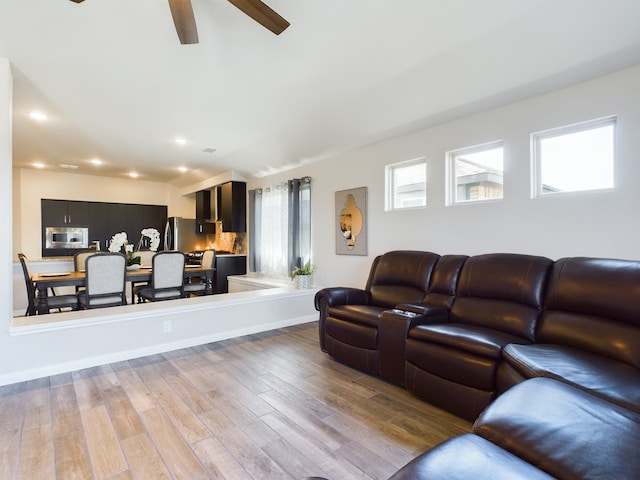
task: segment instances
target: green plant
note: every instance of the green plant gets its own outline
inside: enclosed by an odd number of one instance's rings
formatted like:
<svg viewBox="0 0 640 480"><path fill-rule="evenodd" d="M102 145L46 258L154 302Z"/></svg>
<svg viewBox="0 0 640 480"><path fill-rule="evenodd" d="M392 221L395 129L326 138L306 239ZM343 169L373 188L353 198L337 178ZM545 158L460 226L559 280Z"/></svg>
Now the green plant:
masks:
<svg viewBox="0 0 640 480"><path fill-rule="evenodd" d="M295 279L295 276L300 275L310 275L316 270L316 266L308 262L301 267L295 267L290 273L290 277L292 280Z"/></svg>

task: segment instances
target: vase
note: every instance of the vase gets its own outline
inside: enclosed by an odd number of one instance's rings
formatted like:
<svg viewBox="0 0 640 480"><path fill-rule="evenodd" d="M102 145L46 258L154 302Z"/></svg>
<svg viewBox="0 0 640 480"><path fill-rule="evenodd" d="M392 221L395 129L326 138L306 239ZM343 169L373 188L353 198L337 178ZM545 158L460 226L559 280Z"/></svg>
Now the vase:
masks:
<svg viewBox="0 0 640 480"><path fill-rule="evenodd" d="M311 287L311 276L309 275L296 275L294 278L294 284L296 289L307 289Z"/></svg>
<svg viewBox="0 0 640 480"><path fill-rule="evenodd" d="M126 267L127 270L129 271L133 271L137 270L141 268L141 265L137 264L133 264Z"/></svg>

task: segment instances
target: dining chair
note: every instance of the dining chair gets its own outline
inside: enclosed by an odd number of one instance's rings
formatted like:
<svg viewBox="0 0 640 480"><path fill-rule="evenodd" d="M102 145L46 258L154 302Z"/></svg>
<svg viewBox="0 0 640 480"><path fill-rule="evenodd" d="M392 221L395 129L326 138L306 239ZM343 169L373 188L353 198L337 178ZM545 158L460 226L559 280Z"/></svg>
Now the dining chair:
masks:
<svg viewBox="0 0 640 480"><path fill-rule="evenodd" d="M145 300L154 301L174 299L183 297L185 258L184 253L177 251L163 251L154 255L152 261L152 269L151 284L148 286L136 287L134 290L134 297L138 298L138 301Z"/></svg>
<svg viewBox="0 0 640 480"><path fill-rule="evenodd" d="M141 260L141 266L145 266L148 267L152 266L152 262L153 256L157 253L156 251L148 250L139 250L133 253L134 257L136 256L140 256Z"/></svg>
<svg viewBox="0 0 640 480"><path fill-rule="evenodd" d="M207 276L202 276L198 278L192 278L189 282L184 284L184 292L185 296L193 295L201 295L206 292L207 282ZM201 264L203 267L212 268L215 266L215 250L205 250L202 257Z"/></svg>
<svg viewBox="0 0 640 480"><path fill-rule="evenodd" d="M85 260L86 289L78 293L78 299L80 307L84 309L88 309L122 305L126 305L125 286L126 258L121 253L102 253L101 254L88 256Z"/></svg>
<svg viewBox="0 0 640 480"><path fill-rule="evenodd" d="M74 254L74 270L77 272L85 272L85 261L89 256L97 254L102 253L94 249L92 250L83 250L78 252ZM86 288L82 286L76 286L75 289L76 295L82 291Z"/></svg>
<svg viewBox="0 0 640 480"><path fill-rule="evenodd" d="M143 267L152 267L153 256L158 252L150 250L140 250L135 252L134 251L134 256L140 256L140 265ZM139 286L138 290L142 289L141 288L150 286L149 282L145 281L131 281L132 303L135 298L134 290Z"/></svg>
<svg viewBox="0 0 640 480"><path fill-rule="evenodd" d="M85 271L85 262L86 258L92 255L99 253L101 253L95 250L83 250L74 254L74 271L79 272Z"/></svg>
<svg viewBox="0 0 640 480"><path fill-rule="evenodd" d="M28 259L23 253L19 253L18 256L22 267L27 293L28 305L25 312L25 316L35 315L38 311L41 300L36 294L35 286L32 280L32 276ZM78 300L76 295L71 294L69 295L57 295L47 296L48 310L55 309L61 312L63 308L70 308L73 310L77 310L78 306Z"/></svg>

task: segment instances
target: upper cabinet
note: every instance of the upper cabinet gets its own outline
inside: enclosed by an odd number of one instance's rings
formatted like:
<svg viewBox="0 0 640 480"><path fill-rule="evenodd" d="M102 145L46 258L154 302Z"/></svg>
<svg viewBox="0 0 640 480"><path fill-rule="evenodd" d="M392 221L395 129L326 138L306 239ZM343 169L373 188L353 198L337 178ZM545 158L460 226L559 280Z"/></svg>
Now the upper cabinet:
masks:
<svg viewBox="0 0 640 480"><path fill-rule="evenodd" d="M128 236L128 242L136 247L140 241L140 248L145 249L150 247L150 238L141 236L141 231L146 228L155 228L162 238L167 218L167 206L160 205L127 204L113 203L54 200L41 200L42 216L42 256L64 256L73 254L67 250L47 249L45 239L45 227L88 227L89 243L99 242L100 250L107 250L112 236L120 232L126 232Z"/></svg>
<svg viewBox="0 0 640 480"><path fill-rule="evenodd" d="M246 232L246 183L231 181L218 186L217 189L217 220L222 221L222 230L226 232Z"/></svg>
<svg viewBox="0 0 640 480"><path fill-rule="evenodd" d="M57 227L80 226L87 227L89 220L89 211L87 202L78 201L56 200L42 200L41 204L42 224L43 228L48 226Z"/></svg>
<svg viewBox="0 0 640 480"><path fill-rule="evenodd" d="M203 190L196 192L196 233L200 233L211 234L215 233L215 225L212 213L212 196L210 190Z"/></svg>

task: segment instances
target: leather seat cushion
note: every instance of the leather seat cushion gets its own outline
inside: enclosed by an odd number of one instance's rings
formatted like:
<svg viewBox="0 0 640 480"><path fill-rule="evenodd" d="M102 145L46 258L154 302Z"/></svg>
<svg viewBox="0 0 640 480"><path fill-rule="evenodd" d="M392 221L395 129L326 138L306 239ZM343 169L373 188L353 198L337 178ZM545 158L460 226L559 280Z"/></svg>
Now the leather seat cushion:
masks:
<svg viewBox="0 0 640 480"><path fill-rule="evenodd" d="M418 326L410 330L409 337L418 341L438 344L444 346L467 352L479 356L499 360L503 346L512 343L529 343L525 339L511 334L474 325L447 323L448 324L424 325Z"/></svg>
<svg viewBox="0 0 640 480"><path fill-rule="evenodd" d="M330 317L337 319L360 324L376 328L377 330L380 318L385 309L386 308L370 305L340 305L342 306L329 307L328 312L327 321Z"/></svg>
<svg viewBox="0 0 640 480"><path fill-rule="evenodd" d="M476 435L470 434L464 434L446 441L414 459L393 475L389 480L491 480L498 479L521 480L549 480L553 478L542 471L529 464L507 451Z"/></svg>
<svg viewBox="0 0 640 480"><path fill-rule="evenodd" d="M479 416L474 425L474 432L555 477L566 479L637 479L640 471L640 414L629 410L556 380L544 378L534 378L518 384L499 397Z"/></svg>
<svg viewBox="0 0 640 480"><path fill-rule="evenodd" d="M421 370L450 381L473 388L489 392L494 392L494 380L498 363L496 359L479 356L473 353L433 343L428 343L409 338L406 344L406 364L412 365Z"/></svg>
<svg viewBox="0 0 640 480"><path fill-rule="evenodd" d="M326 331L328 336L338 341L354 347L377 350L377 345L378 329L373 327L359 323L328 317L326 321Z"/></svg>
<svg viewBox="0 0 640 480"><path fill-rule="evenodd" d="M504 361L526 378L539 377L546 377L556 379L588 391L598 396L640 413L640 370L630 365L598 355L569 347L557 345L539 344L532 345L508 345L503 352Z"/></svg>

